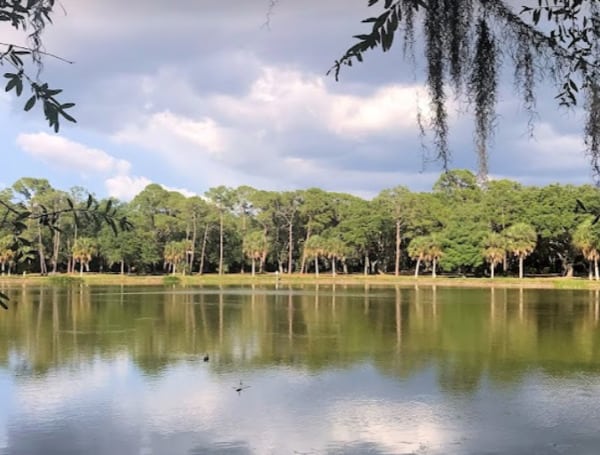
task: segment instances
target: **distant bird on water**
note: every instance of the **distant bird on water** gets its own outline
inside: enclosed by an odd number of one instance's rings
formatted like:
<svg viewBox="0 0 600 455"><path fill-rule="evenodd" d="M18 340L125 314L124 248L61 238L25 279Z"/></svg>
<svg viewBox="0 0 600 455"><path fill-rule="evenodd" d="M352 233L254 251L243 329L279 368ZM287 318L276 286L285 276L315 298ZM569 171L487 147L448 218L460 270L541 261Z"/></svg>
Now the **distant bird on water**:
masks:
<svg viewBox="0 0 600 455"><path fill-rule="evenodd" d="M208 362L210 359L208 354L205 354L203 358L204 363L205 362Z"/></svg>
<svg viewBox="0 0 600 455"><path fill-rule="evenodd" d="M243 385L243 382L240 380L239 386L237 386L233 387L236 392L238 392L238 394L241 394L241 391L250 387L249 385Z"/></svg>

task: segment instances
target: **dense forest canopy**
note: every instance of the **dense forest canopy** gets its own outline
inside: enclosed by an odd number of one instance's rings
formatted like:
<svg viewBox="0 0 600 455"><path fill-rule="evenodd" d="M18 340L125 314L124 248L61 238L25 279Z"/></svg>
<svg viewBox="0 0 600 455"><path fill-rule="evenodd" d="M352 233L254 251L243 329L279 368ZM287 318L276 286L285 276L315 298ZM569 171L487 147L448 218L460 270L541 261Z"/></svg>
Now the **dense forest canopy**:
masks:
<svg viewBox="0 0 600 455"><path fill-rule="evenodd" d="M476 176L468 170L454 170L442 174L430 192L413 192L402 186L383 190L370 201L345 193L329 192L316 188L281 192L260 190L248 186L211 188L205 195L188 197L155 184L149 185L128 203L110 199L99 202L99 207L111 207L115 218L131 220L134 227L115 236L110 224L89 216L77 216L77 210L87 207L88 197L84 188L56 189L45 179L23 178L1 191L0 262L2 273L41 273L101 271L119 273L237 273L241 272L402 274L430 272L480 276L537 274L586 275L598 277L598 260L600 256L600 223L594 223L594 213L600 212L600 196L595 187L554 184L542 187L524 186L509 180L492 180L484 187L478 186ZM59 214L52 227L30 219L23 221L24 251L15 250L13 224L7 222L14 204L26 205L33 214L43 206Z"/></svg>

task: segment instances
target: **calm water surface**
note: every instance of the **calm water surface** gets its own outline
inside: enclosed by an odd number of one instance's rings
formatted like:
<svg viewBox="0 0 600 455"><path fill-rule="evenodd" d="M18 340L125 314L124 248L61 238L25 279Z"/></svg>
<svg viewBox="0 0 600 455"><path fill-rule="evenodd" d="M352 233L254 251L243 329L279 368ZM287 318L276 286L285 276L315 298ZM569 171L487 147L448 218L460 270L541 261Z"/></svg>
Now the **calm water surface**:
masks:
<svg viewBox="0 0 600 455"><path fill-rule="evenodd" d="M129 454L540 454L600 454L600 298L598 292L339 286L299 288L193 288L131 287L15 288L7 290L14 304L8 312L0 312L0 455Z"/></svg>

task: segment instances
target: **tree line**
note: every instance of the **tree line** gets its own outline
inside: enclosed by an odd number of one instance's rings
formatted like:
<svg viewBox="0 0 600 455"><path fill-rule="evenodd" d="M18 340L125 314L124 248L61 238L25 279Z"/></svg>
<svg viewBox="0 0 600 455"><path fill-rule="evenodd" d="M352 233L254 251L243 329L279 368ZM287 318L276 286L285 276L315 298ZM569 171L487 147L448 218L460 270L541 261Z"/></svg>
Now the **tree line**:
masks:
<svg viewBox="0 0 600 455"><path fill-rule="evenodd" d="M106 198L98 205L130 221L133 227L116 235L110 225L75 209L88 205L90 198L85 188L76 187L67 191L56 189L45 179L22 178L0 192L0 205L4 210L0 231L0 266L2 273L83 273L87 271L142 274L265 273L327 273L402 274L439 273L480 276L539 274L586 275L599 280L600 226L594 214L600 212L600 192L591 185L570 185L524 186L512 180L493 180L481 185L469 170L453 170L442 174L429 192L413 192L404 186L385 189L370 200L347 194L314 188L292 191L266 191L247 186L210 188L203 196L188 197L152 183L128 203ZM31 216L23 220L19 243L6 220L12 208L26 206ZM40 221L40 216L47 213L53 216L51 226Z"/></svg>

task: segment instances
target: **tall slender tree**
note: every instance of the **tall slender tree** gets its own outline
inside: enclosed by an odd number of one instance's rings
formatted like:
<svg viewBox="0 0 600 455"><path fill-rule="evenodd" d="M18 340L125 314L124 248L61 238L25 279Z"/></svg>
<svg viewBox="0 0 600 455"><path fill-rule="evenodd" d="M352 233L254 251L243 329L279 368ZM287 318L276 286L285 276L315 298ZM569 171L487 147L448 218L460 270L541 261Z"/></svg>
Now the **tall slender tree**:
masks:
<svg viewBox="0 0 600 455"><path fill-rule="evenodd" d="M490 265L490 276L493 280L496 266L502 262L506 255L506 239L501 234L494 232L490 232L485 241L485 248L483 254L486 260Z"/></svg>
<svg viewBox="0 0 600 455"><path fill-rule="evenodd" d="M526 223L518 223L509 227L505 232L505 237L507 241L507 248L514 256L518 258L519 264L519 278L523 278L523 265L524 259L532 253L536 245L537 239L537 234L533 226Z"/></svg>

